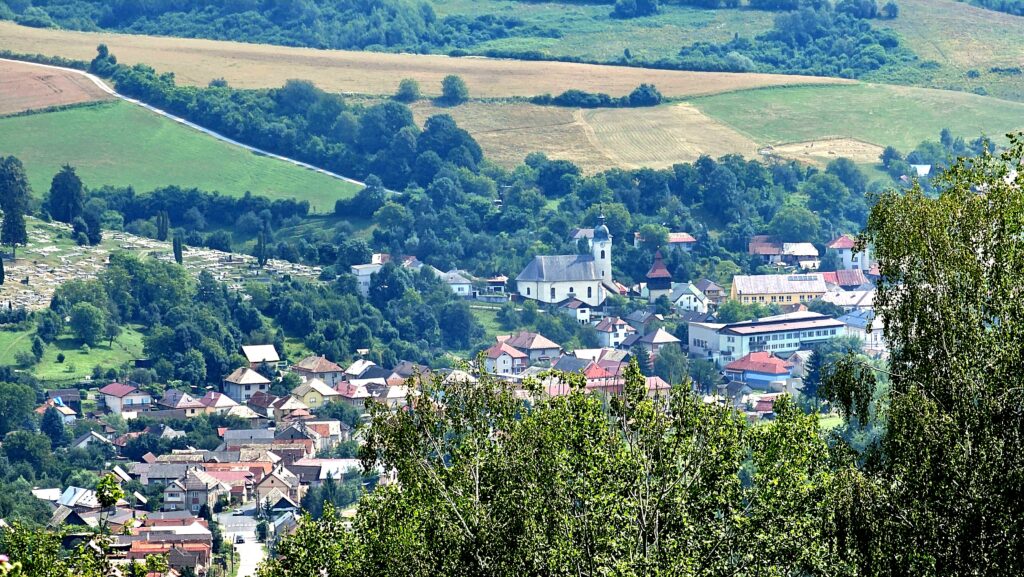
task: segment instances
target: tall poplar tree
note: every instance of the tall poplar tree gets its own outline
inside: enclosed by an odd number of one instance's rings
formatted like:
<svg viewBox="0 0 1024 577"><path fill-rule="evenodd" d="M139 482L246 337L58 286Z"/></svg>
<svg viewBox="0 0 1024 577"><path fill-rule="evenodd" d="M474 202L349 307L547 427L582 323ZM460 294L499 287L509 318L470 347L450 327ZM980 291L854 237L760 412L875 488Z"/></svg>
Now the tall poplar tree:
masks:
<svg viewBox="0 0 1024 577"><path fill-rule="evenodd" d="M55 220L66 223L71 223L77 217L82 216L84 208L85 194L83 183L72 166L64 165L58 173L53 177L47 202L47 208L51 217Z"/></svg>
<svg viewBox="0 0 1024 577"><path fill-rule="evenodd" d="M11 246L12 250L12 258L16 258L16 246L28 243L27 231L24 217L29 205L31 190L23 165L16 157L9 156L0 160L0 207L4 214L3 224L0 228L0 243Z"/></svg>

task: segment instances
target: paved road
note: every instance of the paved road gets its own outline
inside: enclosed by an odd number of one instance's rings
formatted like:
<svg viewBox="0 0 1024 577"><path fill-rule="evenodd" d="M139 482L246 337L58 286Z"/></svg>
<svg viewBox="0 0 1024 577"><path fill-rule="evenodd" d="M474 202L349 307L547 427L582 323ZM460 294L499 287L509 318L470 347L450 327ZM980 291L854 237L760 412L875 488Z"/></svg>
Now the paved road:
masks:
<svg viewBox="0 0 1024 577"><path fill-rule="evenodd" d="M326 175L333 178L361 186L365 186L365 183L338 174L312 165L307 163L286 157L244 144L218 133L140 101L120 94L95 75L76 69L10 59L0 58L0 61L11 62L69 72L84 76L95 84L102 90L112 96L141 107L222 141L241 147L255 153L273 158Z"/></svg>
<svg viewBox="0 0 1024 577"><path fill-rule="evenodd" d="M234 515L230 513L222 513L216 516L221 528L225 539L232 543L239 555L239 566L238 577L251 577L255 575L256 569L266 556L262 544L256 541L255 529L257 522L253 515L255 511L255 504L251 503L249 505L239 508L246 513L242 515ZM245 543L236 544L235 539L239 534L245 539Z"/></svg>

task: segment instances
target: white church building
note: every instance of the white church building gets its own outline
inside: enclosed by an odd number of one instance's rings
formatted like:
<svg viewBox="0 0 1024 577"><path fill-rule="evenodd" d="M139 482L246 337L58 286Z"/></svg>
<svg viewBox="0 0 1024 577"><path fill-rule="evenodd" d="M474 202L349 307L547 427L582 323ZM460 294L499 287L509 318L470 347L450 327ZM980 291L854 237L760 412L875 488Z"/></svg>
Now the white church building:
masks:
<svg viewBox="0 0 1024 577"><path fill-rule="evenodd" d="M591 245L591 254L544 256L536 256L516 278L518 294L522 297L548 304L555 304L574 298L594 307L602 305L609 294L617 291L612 279L611 262L612 238L602 216L599 226L595 228Z"/></svg>

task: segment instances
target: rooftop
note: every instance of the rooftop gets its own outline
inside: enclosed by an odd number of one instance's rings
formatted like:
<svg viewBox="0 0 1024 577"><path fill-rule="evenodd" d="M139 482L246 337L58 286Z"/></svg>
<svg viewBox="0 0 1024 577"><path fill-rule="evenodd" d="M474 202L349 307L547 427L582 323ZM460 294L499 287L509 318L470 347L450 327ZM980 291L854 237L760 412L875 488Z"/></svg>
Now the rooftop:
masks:
<svg viewBox="0 0 1024 577"><path fill-rule="evenodd" d="M293 368L306 372L315 373L344 372L344 369L335 363L327 359L323 356L310 356L299 361Z"/></svg>
<svg viewBox="0 0 1024 577"><path fill-rule="evenodd" d="M242 385L250 384L270 384L269 380L259 373L247 367L240 367L225 378L225 382Z"/></svg>
<svg viewBox="0 0 1024 577"><path fill-rule="evenodd" d="M523 270L515 280L519 281L594 281L601 280L596 268L594 257L590 255L559 255L555 256L536 256Z"/></svg>
<svg viewBox="0 0 1024 577"><path fill-rule="evenodd" d="M275 362L281 361L279 355L273 344L265 344L263 345L254 345L242 346L242 353L250 363Z"/></svg>
<svg viewBox="0 0 1024 577"><path fill-rule="evenodd" d="M817 273L813 274L797 274L757 275L736 275L733 280L733 287L737 295L793 294L802 293L825 293L827 289L823 276Z"/></svg>
<svg viewBox="0 0 1024 577"><path fill-rule="evenodd" d="M725 371L750 372L754 372L773 375L788 375L793 365L783 359L776 357L770 352L765 351L761 352L753 352L725 366Z"/></svg>

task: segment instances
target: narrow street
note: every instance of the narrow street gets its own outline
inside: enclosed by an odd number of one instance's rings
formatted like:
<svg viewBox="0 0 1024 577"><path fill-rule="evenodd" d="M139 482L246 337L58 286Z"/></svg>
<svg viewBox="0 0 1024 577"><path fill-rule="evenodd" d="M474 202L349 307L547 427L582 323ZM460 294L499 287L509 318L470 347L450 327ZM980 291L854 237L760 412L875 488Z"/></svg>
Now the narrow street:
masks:
<svg viewBox="0 0 1024 577"><path fill-rule="evenodd" d="M257 541L255 531L257 522L254 517L255 505L250 504L240 509L245 513L237 516L231 512L222 513L217 515L217 520L220 525L225 540L232 544L238 554L239 564L238 577L251 577L255 575L257 567L264 559L266 555L262 544ZM235 543L236 537L240 535L244 538L245 543Z"/></svg>

